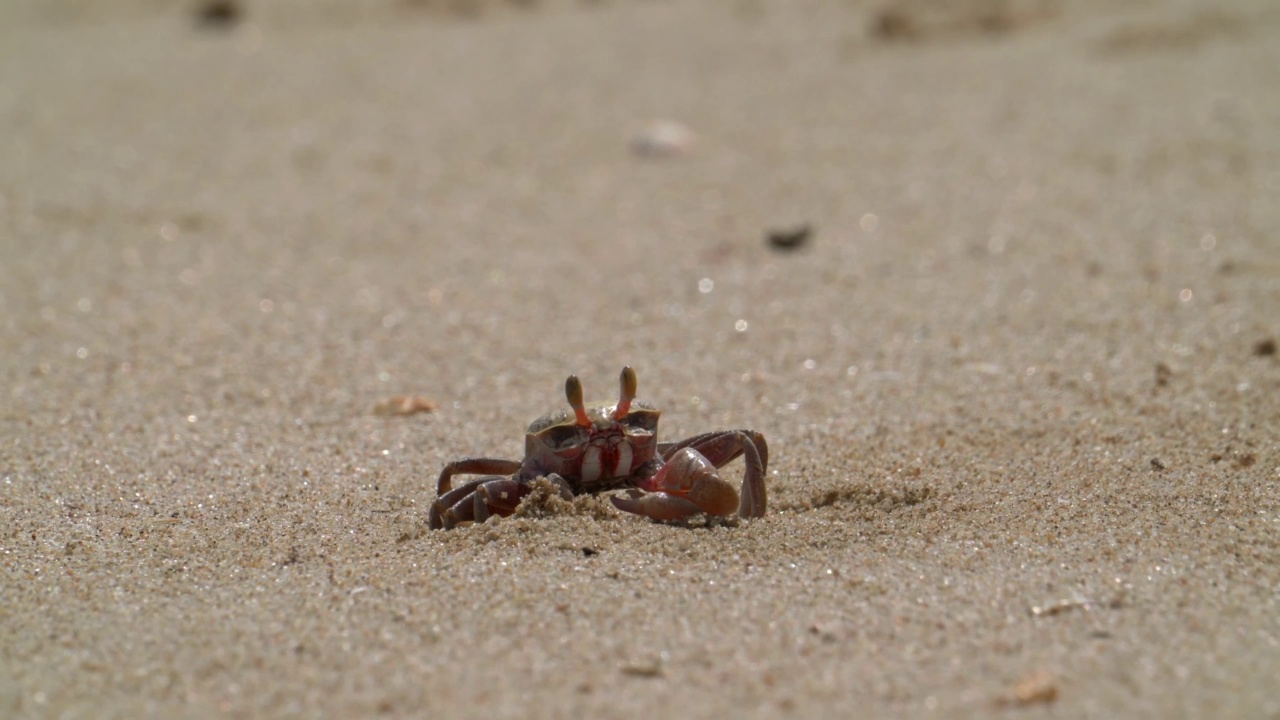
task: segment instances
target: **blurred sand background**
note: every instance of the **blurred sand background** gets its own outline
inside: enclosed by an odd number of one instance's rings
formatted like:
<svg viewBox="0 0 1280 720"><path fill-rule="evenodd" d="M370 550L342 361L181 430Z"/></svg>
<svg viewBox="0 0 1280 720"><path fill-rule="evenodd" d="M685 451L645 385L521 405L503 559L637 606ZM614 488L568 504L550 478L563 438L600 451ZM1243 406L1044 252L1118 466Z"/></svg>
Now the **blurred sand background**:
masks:
<svg viewBox="0 0 1280 720"><path fill-rule="evenodd" d="M200 18L196 2L5 2L0 18L0 717L203 717L1280 717L1280 10L1273 1L890 2L727 0L249 2ZM436 533L425 526L439 467L464 454L520 455L525 424L562 404L564 376L577 372L591 396L612 397L621 365L638 368L641 397L664 407L663 437L752 426L770 439L770 513L761 521L660 526L581 499L570 512ZM696 143L664 157L635 154L636 134L663 118L696 132ZM436 411L386 418L374 406L392 395L421 395ZM810 223L814 235L794 252L769 247L765 234Z"/></svg>

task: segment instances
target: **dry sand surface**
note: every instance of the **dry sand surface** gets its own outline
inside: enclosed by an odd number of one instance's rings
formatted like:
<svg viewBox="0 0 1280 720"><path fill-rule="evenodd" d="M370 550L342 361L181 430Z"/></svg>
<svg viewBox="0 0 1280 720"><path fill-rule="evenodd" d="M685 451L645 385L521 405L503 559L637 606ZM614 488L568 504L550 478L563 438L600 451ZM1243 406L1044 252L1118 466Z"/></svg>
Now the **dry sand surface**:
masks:
<svg viewBox="0 0 1280 720"><path fill-rule="evenodd" d="M248 2L198 18L191 2L14 0L0 15L0 716L9 717L1088 717L1280 718L1280 8L1273 2L896 2L721 0ZM641 397L662 407L665 439L721 428L755 427L769 438L769 513L762 520L664 525L617 513L599 497L448 532L426 527L440 467L463 454L521 455L527 422L563 405L563 378L577 372L591 396L612 397L623 364L638 369ZM810 223L813 234L797 249L771 247L765 237ZM690 131L656 138L638 155L636 135L662 119Z"/></svg>

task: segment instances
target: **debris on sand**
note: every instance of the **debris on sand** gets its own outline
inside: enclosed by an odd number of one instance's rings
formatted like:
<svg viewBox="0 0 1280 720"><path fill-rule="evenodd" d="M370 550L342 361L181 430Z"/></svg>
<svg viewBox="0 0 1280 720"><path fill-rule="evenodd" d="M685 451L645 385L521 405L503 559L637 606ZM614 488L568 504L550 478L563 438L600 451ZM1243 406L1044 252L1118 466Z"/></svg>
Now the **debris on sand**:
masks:
<svg viewBox="0 0 1280 720"><path fill-rule="evenodd" d="M890 7L884 7L872 15L869 25L869 36L883 42L915 41L980 36L1000 36L1030 27L1055 17L1059 14L1059 0L955 0L941 4L930 0L899 0Z"/></svg>
<svg viewBox="0 0 1280 720"><path fill-rule="evenodd" d="M798 226L781 229L775 229L768 231L766 236L769 246L776 250L783 251L791 251L799 249L807 245L812 235L813 230L811 224L806 223Z"/></svg>
<svg viewBox="0 0 1280 720"><path fill-rule="evenodd" d="M1036 617L1049 617L1075 610L1081 610L1088 611L1094 606L1089 600L1080 598L1062 599L1044 606L1033 606L1030 610L1031 614Z"/></svg>
<svg viewBox="0 0 1280 720"><path fill-rule="evenodd" d="M686 154L693 149L696 139L696 134L684 124L670 120L659 120L650 123L635 136L631 143L631 149L634 154L644 157L666 157Z"/></svg>
<svg viewBox="0 0 1280 720"><path fill-rule="evenodd" d="M662 656L656 656L639 660L620 663L618 667L623 674L635 677L653 678L662 677L664 674L664 664Z"/></svg>
<svg viewBox="0 0 1280 720"><path fill-rule="evenodd" d="M380 416L408 416L425 412L432 412L438 409L438 405L430 400L420 396L394 396L378 402L373 409L374 414Z"/></svg>
<svg viewBox="0 0 1280 720"><path fill-rule="evenodd" d="M234 0L206 0L196 10L196 19L199 26L210 28L229 28L240 20L242 12L239 4Z"/></svg>
<svg viewBox="0 0 1280 720"><path fill-rule="evenodd" d="M1023 707L1038 704L1047 704L1056 701L1059 695L1059 687L1056 677L1051 673L1045 670L1038 670L1025 676L1016 683L1011 692L997 700L997 705L1003 707Z"/></svg>

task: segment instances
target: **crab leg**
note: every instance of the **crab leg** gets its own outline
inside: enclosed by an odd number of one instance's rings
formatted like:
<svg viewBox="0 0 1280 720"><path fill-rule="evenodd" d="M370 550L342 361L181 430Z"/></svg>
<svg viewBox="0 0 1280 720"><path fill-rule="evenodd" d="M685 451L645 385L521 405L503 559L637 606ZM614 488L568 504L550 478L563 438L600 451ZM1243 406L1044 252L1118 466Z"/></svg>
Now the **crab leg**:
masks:
<svg viewBox="0 0 1280 720"><path fill-rule="evenodd" d="M509 478L488 480L477 488L472 501L472 519L478 523L484 523L493 513L506 517L514 513L522 498L530 493L532 488L528 485Z"/></svg>
<svg viewBox="0 0 1280 720"><path fill-rule="evenodd" d="M470 481L441 495L432 506L429 516L429 525L432 529L451 528L460 523L469 522L483 523L494 514L506 517L512 515L522 500L533 491L531 486L514 478L499 476L489 476ZM574 497L568 482L553 472L545 477L556 485L562 498L570 500Z"/></svg>
<svg viewBox="0 0 1280 720"><path fill-rule="evenodd" d="M449 463L443 469L439 476L437 483L437 496L443 496L452 489L452 475L460 474L512 475L522 467L520 461L497 458L467 457Z"/></svg>
<svg viewBox="0 0 1280 720"><path fill-rule="evenodd" d="M433 529L450 528L463 519L458 516L467 498L473 495L477 487L495 478L487 477L470 481L439 496L430 509L429 518L429 527Z"/></svg>
<svg viewBox="0 0 1280 720"><path fill-rule="evenodd" d="M680 441L658 443L657 452L665 460L669 460L676 451L686 447L694 447L700 451L710 442L716 441L723 436L741 433L747 435L750 443L754 445L760 457L762 466L767 469L768 461L768 447L764 436L757 431L749 429L731 430L712 431L695 435ZM721 467L735 459L741 454L742 449L726 457L713 458L707 455L717 467ZM715 450L709 450L713 455Z"/></svg>
<svg viewBox="0 0 1280 720"><path fill-rule="evenodd" d="M467 522L483 523L493 514L508 516L513 513L523 497L531 492L531 486L507 477L491 476L470 481L440 497L432 507L429 518L429 524L432 529L451 528L460 523Z"/></svg>

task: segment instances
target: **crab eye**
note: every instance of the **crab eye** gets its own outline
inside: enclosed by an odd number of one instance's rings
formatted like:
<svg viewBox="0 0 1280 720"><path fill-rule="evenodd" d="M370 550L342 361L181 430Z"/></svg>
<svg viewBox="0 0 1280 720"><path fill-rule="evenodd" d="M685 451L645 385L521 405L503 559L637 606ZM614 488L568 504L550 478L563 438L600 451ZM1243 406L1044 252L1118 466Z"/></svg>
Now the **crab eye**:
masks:
<svg viewBox="0 0 1280 720"><path fill-rule="evenodd" d="M658 415L652 412L642 411L636 411L628 414L625 421L628 429L634 433L642 433L653 434L656 430L658 419Z"/></svg>
<svg viewBox="0 0 1280 720"><path fill-rule="evenodd" d="M542 435L543 443L554 449L563 449L583 444L587 441L587 433L581 426L565 424L548 428Z"/></svg>

